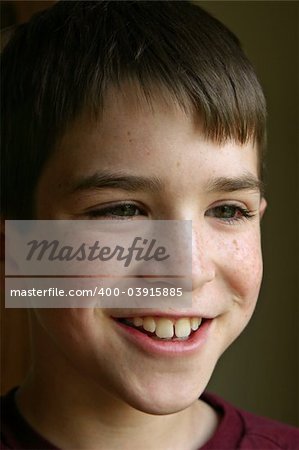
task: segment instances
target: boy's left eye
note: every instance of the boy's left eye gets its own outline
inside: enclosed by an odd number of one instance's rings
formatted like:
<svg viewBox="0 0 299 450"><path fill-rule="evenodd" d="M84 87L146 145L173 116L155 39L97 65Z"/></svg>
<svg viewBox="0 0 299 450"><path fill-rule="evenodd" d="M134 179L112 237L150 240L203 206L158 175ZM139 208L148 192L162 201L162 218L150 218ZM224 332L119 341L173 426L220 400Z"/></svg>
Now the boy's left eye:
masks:
<svg viewBox="0 0 299 450"><path fill-rule="evenodd" d="M214 217L230 224L232 224L240 220L249 219L254 216L253 212L248 210L248 209L237 205L229 204L225 204L213 207L207 211L205 215L209 217Z"/></svg>

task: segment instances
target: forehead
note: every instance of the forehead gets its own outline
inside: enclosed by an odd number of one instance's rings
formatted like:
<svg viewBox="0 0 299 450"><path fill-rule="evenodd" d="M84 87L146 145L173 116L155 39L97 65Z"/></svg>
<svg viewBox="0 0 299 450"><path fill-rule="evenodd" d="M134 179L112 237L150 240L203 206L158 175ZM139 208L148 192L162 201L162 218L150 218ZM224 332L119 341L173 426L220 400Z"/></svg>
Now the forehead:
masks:
<svg viewBox="0 0 299 450"><path fill-rule="evenodd" d="M146 165L151 158L171 161L175 159L181 162L191 160L193 156L207 158L210 153L214 163L214 169L217 165L228 164L227 170L233 169L232 165L243 165L256 172L258 164L258 154L256 146L250 141L243 145L231 140L221 143L207 139L203 130L201 118L194 111L182 109L178 104L167 96L163 97L158 91L152 95L150 102L141 94L137 87L128 86L125 90L110 89L105 98L104 106L101 116L95 119L86 113L81 115L67 130L58 144L56 154L68 154L68 158L72 159L74 166L76 159L81 159L81 164L86 165L94 158L108 164L113 163L116 167L126 165L135 165L142 162Z"/></svg>
<svg viewBox="0 0 299 450"><path fill-rule="evenodd" d="M205 138L202 129L200 119L184 111L177 105L157 100L150 104L127 92L122 95L114 94L107 98L102 116L96 120L87 114L81 116L69 127L60 140L43 171L39 180L36 193L37 204L53 205L54 197L62 203L84 195L101 195L108 189L124 193L126 191L153 192L165 200L167 198L170 202L185 201L210 191L211 185L214 191L230 191L248 189L259 191L257 152L252 142L242 145L230 140L220 145ZM159 189L152 189L154 183L159 180Z"/></svg>
<svg viewBox="0 0 299 450"><path fill-rule="evenodd" d="M86 113L81 115L65 132L48 162L40 179L39 186L44 193L47 189L58 191L62 195L70 193L85 180L98 178L98 174L108 174L157 178L169 192L179 192L183 194L193 189L204 190L211 180L218 178L241 178L248 177L258 178L258 170L257 151L252 142L242 145L232 141L227 141L221 145L205 138L202 129L200 117L185 111L176 104L157 97L150 103L138 95L131 88L123 91L111 90L106 97L103 113L100 118L95 119Z"/></svg>

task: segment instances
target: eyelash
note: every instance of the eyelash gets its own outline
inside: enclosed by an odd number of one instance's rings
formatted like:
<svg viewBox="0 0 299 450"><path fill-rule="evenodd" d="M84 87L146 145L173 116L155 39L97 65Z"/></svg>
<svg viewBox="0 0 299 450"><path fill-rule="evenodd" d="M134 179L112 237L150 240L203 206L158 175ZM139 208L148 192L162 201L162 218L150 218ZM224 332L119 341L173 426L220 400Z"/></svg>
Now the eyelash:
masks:
<svg viewBox="0 0 299 450"><path fill-rule="evenodd" d="M95 219L101 217L106 217L109 221L109 219L120 220L133 220L134 217L143 216L147 215L146 211L135 204L131 202L123 202L111 206L104 207L100 209L92 210L87 212L88 218ZM255 216L255 213L241 206L227 203L215 206L209 209L204 215L208 217L213 217L229 225L233 225L241 221L248 220ZM135 211L134 214L126 216L125 215L115 214L115 211L120 208L134 208ZM229 209L232 212L231 217L227 217L225 218L220 216L228 212ZM140 213L135 214L137 210ZM238 216L234 217L236 214L240 214Z"/></svg>
<svg viewBox="0 0 299 450"><path fill-rule="evenodd" d="M122 202L124 203L119 203L114 205L95 210L92 210L88 212L88 216L91 218L103 217L107 217L108 219L127 220L132 220L134 216L135 217L137 216L146 215L145 211L144 210L133 203L129 202ZM112 213L117 209L121 208L125 208L127 207L131 207L135 208L135 211L138 210L142 213L140 214L135 214L127 216L123 216Z"/></svg>

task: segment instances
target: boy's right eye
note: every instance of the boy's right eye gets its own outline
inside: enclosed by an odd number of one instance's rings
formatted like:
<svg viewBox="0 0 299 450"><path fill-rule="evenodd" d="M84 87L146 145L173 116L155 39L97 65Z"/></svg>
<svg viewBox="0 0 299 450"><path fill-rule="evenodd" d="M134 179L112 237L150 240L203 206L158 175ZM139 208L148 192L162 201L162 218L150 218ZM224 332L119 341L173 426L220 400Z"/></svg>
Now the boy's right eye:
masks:
<svg viewBox="0 0 299 450"><path fill-rule="evenodd" d="M117 220L131 219L135 217L146 216L145 211L133 203L121 203L112 205L97 209L88 211L87 212L88 217L92 219L100 218L107 219L119 219Z"/></svg>

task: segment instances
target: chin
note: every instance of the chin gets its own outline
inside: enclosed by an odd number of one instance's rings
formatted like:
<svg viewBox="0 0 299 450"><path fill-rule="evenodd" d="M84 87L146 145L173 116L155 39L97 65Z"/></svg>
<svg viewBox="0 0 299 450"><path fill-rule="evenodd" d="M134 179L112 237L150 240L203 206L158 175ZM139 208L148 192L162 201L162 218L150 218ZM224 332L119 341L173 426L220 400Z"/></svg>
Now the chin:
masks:
<svg viewBox="0 0 299 450"><path fill-rule="evenodd" d="M165 379L163 381L159 380L149 382L142 386L128 386L122 391L121 396L123 401L135 409L144 413L155 415L163 415L172 414L183 410L187 408L197 400L205 389L208 379L201 383L197 378L196 382L186 379L184 380L185 384L183 387L181 376L180 379L176 382Z"/></svg>
<svg viewBox="0 0 299 450"><path fill-rule="evenodd" d="M169 399L164 399L162 395L159 399L148 398L144 398L132 399L131 397L129 402L130 406L139 411L147 414L156 415L164 415L173 414L183 410L187 408L198 399L199 396L192 397L179 400L175 398Z"/></svg>

